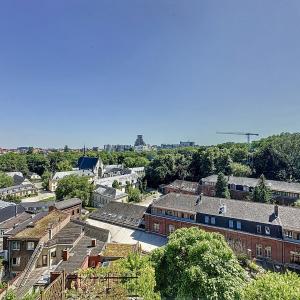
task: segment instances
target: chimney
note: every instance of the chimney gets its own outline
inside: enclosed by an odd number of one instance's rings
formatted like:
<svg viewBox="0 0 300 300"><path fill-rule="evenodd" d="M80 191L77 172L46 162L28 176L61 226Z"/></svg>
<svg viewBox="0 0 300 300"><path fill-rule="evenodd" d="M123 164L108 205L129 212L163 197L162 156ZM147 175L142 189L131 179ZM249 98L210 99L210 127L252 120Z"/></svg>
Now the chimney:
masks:
<svg viewBox="0 0 300 300"><path fill-rule="evenodd" d="M62 252L62 255L63 261L68 261L69 257L69 253L68 249L64 249Z"/></svg>
<svg viewBox="0 0 300 300"><path fill-rule="evenodd" d="M92 239L91 242L91 247L96 247L96 239Z"/></svg>
<svg viewBox="0 0 300 300"><path fill-rule="evenodd" d="M279 215L279 208L277 204L275 204L274 209L274 213L277 218Z"/></svg>

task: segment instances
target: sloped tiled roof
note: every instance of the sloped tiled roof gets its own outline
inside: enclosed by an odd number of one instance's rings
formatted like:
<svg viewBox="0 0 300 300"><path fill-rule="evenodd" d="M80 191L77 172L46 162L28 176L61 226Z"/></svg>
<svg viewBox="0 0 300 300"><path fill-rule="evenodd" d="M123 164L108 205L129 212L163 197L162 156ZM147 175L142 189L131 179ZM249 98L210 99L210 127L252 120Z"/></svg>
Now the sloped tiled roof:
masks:
<svg viewBox="0 0 300 300"><path fill-rule="evenodd" d="M270 187L271 190L275 191L279 191L295 193L300 193L300 183L294 182L277 181L271 180L266 180L266 184ZM228 179L228 184L232 184L245 186L254 187L258 184L259 180L259 178L238 177L232 176L230 176L226 179ZM216 183L217 181L217 175L212 175L202 179L202 182L211 182Z"/></svg>
<svg viewBox="0 0 300 300"><path fill-rule="evenodd" d="M98 162L99 159L94 157L88 157L82 156L84 157L80 157L78 161L78 165L79 169L89 170L93 170L96 166Z"/></svg>
<svg viewBox="0 0 300 300"><path fill-rule="evenodd" d="M82 200L78 198L72 198L70 199L63 200L61 201L55 202L54 206L58 209L60 210L75 206L76 205L78 205L82 203Z"/></svg>
<svg viewBox="0 0 300 300"><path fill-rule="evenodd" d="M200 190L199 189L200 186L198 182L194 182L181 180L175 180L175 181L171 183L166 187L168 187L181 190L184 191L196 193Z"/></svg>

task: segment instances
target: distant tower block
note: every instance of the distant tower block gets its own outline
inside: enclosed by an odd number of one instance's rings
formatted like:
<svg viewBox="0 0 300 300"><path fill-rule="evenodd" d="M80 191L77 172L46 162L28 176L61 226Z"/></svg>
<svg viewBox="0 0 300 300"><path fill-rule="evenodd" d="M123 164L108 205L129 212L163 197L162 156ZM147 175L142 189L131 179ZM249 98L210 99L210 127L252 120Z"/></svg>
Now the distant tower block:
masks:
<svg viewBox="0 0 300 300"><path fill-rule="evenodd" d="M137 138L134 145L135 147L138 146L145 146L146 144L143 139L143 135L137 135Z"/></svg>

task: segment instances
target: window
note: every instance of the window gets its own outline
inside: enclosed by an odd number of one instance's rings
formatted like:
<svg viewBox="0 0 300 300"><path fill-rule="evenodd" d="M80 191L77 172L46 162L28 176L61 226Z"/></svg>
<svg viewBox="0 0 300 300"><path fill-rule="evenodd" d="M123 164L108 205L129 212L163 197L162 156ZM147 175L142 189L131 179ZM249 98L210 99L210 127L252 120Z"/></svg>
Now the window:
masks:
<svg viewBox="0 0 300 300"><path fill-rule="evenodd" d="M214 226L215 222L215 217L211 217L211 224L213 224Z"/></svg>
<svg viewBox="0 0 300 300"><path fill-rule="evenodd" d="M295 252L291 251L290 254L290 262L295 264L299 264L300 266L300 252Z"/></svg>
<svg viewBox="0 0 300 300"><path fill-rule="evenodd" d="M78 213L80 213L80 209L78 207L77 212Z"/></svg>
<svg viewBox="0 0 300 300"><path fill-rule="evenodd" d="M15 257L13 258L12 259L12 265L15 266L19 266L20 264L20 257Z"/></svg>
<svg viewBox="0 0 300 300"><path fill-rule="evenodd" d="M33 242L27 242L27 250L34 250L35 246L35 243Z"/></svg>
<svg viewBox="0 0 300 300"><path fill-rule="evenodd" d="M169 233L173 233L175 230L175 226L171 224L168 226L169 232Z"/></svg>
<svg viewBox="0 0 300 300"><path fill-rule="evenodd" d="M286 239L287 238L293 238L293 232L291 231L284 231Z"/></svg>
<svg viewBox="0 0 300 300"><path fill-rule="evenodd" d="M266 226L265 227L265 233L268 235L270 235L270 227Z"/></svg>
<svg viewBox="0 0 300 300"><path fill-rule="evenodd" d="M209 216L205 216L205 223L209 223Z"/></svg>
<svg viewBox="0 0 300 300"><path fill-rule="evenodd" d="M262 247L262 245L261 244L257 244L256 247L256 256L259 257L263 256Z"/></svg>
<svg viewBox="0 0 300 300"><path fill-rule="evenodd" d="M233 228L233 220L229 220L229 228Z"/></svg>
<svg viewBox="0 0 300 300"><path fill-rule="evenodd" d="M154 223L153 226L153 228L155 232L159 232L160 227L158 223Z"/></svg>
<svg viewBox="0 0 300 300"><path fill-rule="evenodd" d="M72 209L72 215L76 214L75 213L74 209L73 211Z"/></svg>
<svg viewBox="0 0 300 300"><path fill-rule="evenodd" d="M257 225L256 228L257 226L257 233L261 233L261 225Z"/></svg>
<svg viewBox="0 0 300 300"><path fill-rule="evenodd" d="M20 242L18 241L12 241L12 250L20 250Z"/></svg>
<svg viewBox="0 0 300 300"><path fill-rule="evenodd" d="M265 247L265 257L270 259L271 257L271 247L269 246L267 247Z"/></svg>
<svg viewBox="0 0 300 300"><path fill-rule="evenodd" d="M241 230L241 222L239 221L237 221L236 225L238 230Z"/></svg>

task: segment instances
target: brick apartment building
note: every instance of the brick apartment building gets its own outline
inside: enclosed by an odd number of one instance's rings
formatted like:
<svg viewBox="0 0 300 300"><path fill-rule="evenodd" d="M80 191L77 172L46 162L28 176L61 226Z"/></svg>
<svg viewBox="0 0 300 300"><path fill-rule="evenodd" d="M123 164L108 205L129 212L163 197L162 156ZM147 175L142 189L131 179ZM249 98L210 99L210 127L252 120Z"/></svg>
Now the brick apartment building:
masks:
<svg viewBox="0 0 300 300"><path fill-rule="evenodd" d="M269 186L272 192L272 196L275 201L281 204L290 204L300 198L300 183L287 182L270 180L266 180L267 185ZM232 199L236 199L243 200L247 198L253 190L260 180L255 178L228 176L228 186ZM217 180L217 175L211 175L201 180L202 183L201 188L202 193L207 196L215 196L215 187Z"/></svg>
<svg viewBox="0 0 300 300"><path fill-rule="evenodd" d="M199 195L201 190L200 188L201 188L200 184L198 182L194 182L181 180L175 180L175 181L163 187L163 190L164 194L173 193L179 193L193 195Z"/></svg>
<svg viewBox="0 0 300 300"><path fill-rule="evenodd" d="M249 256L279 264L283 264L292 268L300 269L300 209L289 207L257 203L246 201L240 201L210 197L169 193L155 201L149 208L145 216L145 226L147 231L166 236L179 228L196 226L206 231L217 232L222 233L234 251L238 253L247 253Z"/></svg>
<svg viewBox="0 0 300 300"><path fill-rule="evenodd" d="M49 207L49 211L56 209L69 214L71 217L71 219L79 219L81 215L82 205L82 200L78 198L70 198L72 199L68 199L60 201L55 202L52 206Z"/></svg>

